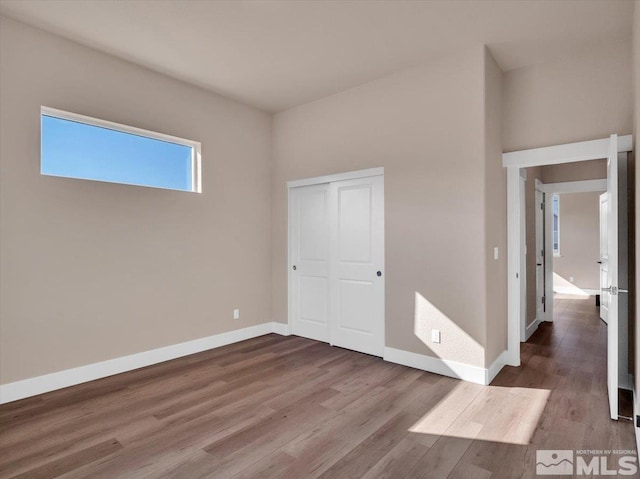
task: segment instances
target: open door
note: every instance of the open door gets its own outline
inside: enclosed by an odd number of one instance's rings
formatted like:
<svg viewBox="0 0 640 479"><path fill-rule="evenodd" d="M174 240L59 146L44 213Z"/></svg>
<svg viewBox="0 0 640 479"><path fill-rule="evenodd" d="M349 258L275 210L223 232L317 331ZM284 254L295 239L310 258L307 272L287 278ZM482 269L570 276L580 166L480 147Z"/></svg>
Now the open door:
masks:
<svg viewBox="0 0 640 479"><path fill-rule="evenodd" d="M545 272L544 265L545 261L544 240L544 219L545 201L543 192L536 188L535 193L536 212L535 217L535 245L536 249L535 253L536 257L536 319L539 321L545 321Z"/></svg>
<svg viewBox="0 0 640 479"><path fill-rule="evenodd" d="M598 262L600 267L600 318L606 323L608 323L608 312L609 294L602 291L603 288L607 288L609 286L608 263L608 247L607 240L608 236L607 225L608 193L604 193L600 195L600 211L600 253Z"/></svg>
<svg viewBox="0 0 640 479"><path fill-rule="evenodd" d="M619 329L618 324L618 188L618 140L617 135L611 135L607 165L607 257L608 285L601 288L601 292L608 302L607 341L607 382L611 419L618 420L618 390L619 382L618 371L619 367L618 344Z"/></svg>

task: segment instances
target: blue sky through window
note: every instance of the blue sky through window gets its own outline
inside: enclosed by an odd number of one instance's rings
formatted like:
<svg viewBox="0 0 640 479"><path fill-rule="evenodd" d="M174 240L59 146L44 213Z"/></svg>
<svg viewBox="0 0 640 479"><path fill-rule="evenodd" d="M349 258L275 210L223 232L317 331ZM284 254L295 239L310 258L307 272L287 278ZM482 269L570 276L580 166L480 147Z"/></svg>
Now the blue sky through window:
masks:
<svg viewBox="0 0 640 479"><path fill-rule="evenodd" d="M54 117L43 114L41 118L41 174L46 175L102 181L188 191L192 191L192 148L187 146Z"/></svg>

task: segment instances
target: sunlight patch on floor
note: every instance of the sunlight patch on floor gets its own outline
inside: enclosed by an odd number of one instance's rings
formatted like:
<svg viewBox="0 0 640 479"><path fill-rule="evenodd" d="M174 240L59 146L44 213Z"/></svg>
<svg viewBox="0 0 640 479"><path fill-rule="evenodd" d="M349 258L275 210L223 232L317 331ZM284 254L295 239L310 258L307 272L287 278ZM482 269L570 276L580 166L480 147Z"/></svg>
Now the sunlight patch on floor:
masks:
<svg viewBox="0 0 640 479"><path fill-rule="evenodd" d="M546 405L551 391L546 389L540 389L513 387L485 386L462 382L452 389L444 398L409 429L412 433L428 435L453 437L522 445L529 444Z"/></svg>

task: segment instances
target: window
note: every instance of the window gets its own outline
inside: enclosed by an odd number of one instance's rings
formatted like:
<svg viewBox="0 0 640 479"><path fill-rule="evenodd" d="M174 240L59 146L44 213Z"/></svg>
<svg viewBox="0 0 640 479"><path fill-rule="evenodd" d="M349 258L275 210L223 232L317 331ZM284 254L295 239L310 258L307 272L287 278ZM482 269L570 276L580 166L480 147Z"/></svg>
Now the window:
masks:
<svg viewBox="0 0 640 479"><path fill-rule="evenodd" d="M45 107L41 107L41 174L45 175L152 187L193 192L200 192L200 143L123 125Z"/></svg>
<svg viewBox="0 0 640 479"><path fill-rule="evenodd" d="M554 194L552 198L553 218L553 253L556 257L560 255L559 230L560 223L559 220L559 195Z"/></svg>

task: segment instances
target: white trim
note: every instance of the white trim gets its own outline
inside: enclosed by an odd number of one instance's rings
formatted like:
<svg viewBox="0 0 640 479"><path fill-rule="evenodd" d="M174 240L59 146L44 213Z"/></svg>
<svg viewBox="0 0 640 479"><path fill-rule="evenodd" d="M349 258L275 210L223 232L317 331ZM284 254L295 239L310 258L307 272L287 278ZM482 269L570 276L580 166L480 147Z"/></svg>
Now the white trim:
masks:
<svg viewBox="0 0 640 479"><path fill-rule="evenodd" d="M374 176L379 176L384 175L384 167L377 167L366 169L353 171L309 178L287 181L287 188L292 188L333 182L347 180L364 178Z"/></svg>
<svg viewBox="0 0 640 479"><path fill-rule="evenodd" d="M553 264L554 260L553 245L553 195L545 193L544 231L544 247L545 253L544 257L545 271L545 308L543 320L547 322L553 322L554 300L553 291Z"/></svg>
<svg viewBox="0 0 640 479"><path fill-rule="evenodd" d="M540 318L536 318L530 325L526 326L525 333L525 342L530 338L533 333L537 330L542 321Z"/></svg>
<svg viewBox="0 0 640 479"><path fill-rule="evenodd" d="M551 216L552 220L550 229L548 231L551 235L551 241L552 249L551 247L552 254L554 258L562 256L561 251L561 212L561 200L559 194L553 193L551 196ZM553 210L554 202L557 198L558 209L557 230L558 235L557 250L554 246L553 225Z"/></svg>
<svg viewBox="0 0 640 479"><path fill-rule="evenodd" d="M573 162L608 158L609 154L609 146L610 138L601 139L567 144L503 153L503 167L511 167L524 168L529 167ZM632 135L618 136L618 152L627 152L632 151Z"/></svg>
<svg viewBox="0 0 640 479"><path fill-rule="evenodd" d="M593 296L601 294L601 293L600 289L581 288L582 290L588 294Z"/></svg>
<svg viewBox="0 0 640 479"><path fill-rule="evenodd" d="M192 148L192 192L202 193L201 168L201 143L199 142L166 134L144 129L70 112L41 105L40 110L41 115L72 121L98 127L131 134L148 138L174 143Z"/></svg>
<svg viewBox="0 0 640 479"><path fill-rule="evenodd" d="M545 184L540 180L541 179L535 178L534 183L534 188L539 191L544 192L544 188ZM524 171L526 171L525 169Z"/></svg>
<svg viewBox="0 0 640 479"><path fill-rule="evenodd" d="M521 248L520 255L520 326L521 336L520 340L524 341L524 334L527 317L527 256L528 252L526 246L527 229L526 220L526 178L521 176L520 181L520 188L519 192L520 204L520 241L525 247Z"/></svg>
<svg viewBox="0 0 640 479"><path fill-rule="evenodd" d="M520 239L520 200L519 191L522 168L533 166L608 158L610 138L507 153L503 153L503 166L507 167L507 215L508 257L507 276L508 298L508 357L507 364L514 366L520 366L520 285L519 276L522 272L520 262L521 246ZM552 280L546 275L546 321L553 321ZM632 135L618 137L618 152L624 152L632 151ZM553 273L553 254L545 254L545 267L549 275ZM553 251L548 242L548 235L545 235L546 251ZM547 213L545 221L546 227L551 225L547 222L551 215Z"/></svg>
<svg viewBox="0 0 640 479"><path fill-rule="evenodd" d="M291 331L289 325L285 323L277 322L273 321L275 322L270 323L272 324L272 332L283 336L287 336L291 335Z"/></svg>
<svg viewBox="0 0 640 479"><path fill-rule="evenodd" d="M556 194L581 193L586 192L603 192L607 190L607 180L606 179L602 179L553 183L547 183L542 185L542 189L545 193Z"/></svg>
<svg viewBox="0 0 640 479"><path fill-rule="evenodd" d="M442 359L398 349L385 347L383 359L386 361L462 380L479 384L485 385L489 384L506 363L507 353L505 350L492 364L489 369L462 363L455 361Z"/></svg>
<svg viewBox="0 0 640 479"><path fill-rule="evenodd" d="M508 351L503 351L489 367L486 371L485 381L484 385L489 385L507 363Z"/></svg>
<svg viewBox="0 0 640 479"><path fill-rule="evenodd" d="M520 321L521 307L520 303L521 285L520 275L525 273L521 270L520 257L521 253L520 234L520 217L521 213L520 206L521 168L512 167L507 169L507 190L508 240L507 256L508 260L508 276L507 280L508 294L508 355L507 364L514 366L520 366Z"/></svg>
<svg viewBox="0 0 640 479"><path fill-rule="evenodd" d="M272 333L283 334L282 323L269 322L223 333L130 355L56 372L6 384L0 385L0 404L6 403L48 392L129 371L200 352Z"/></svg>

